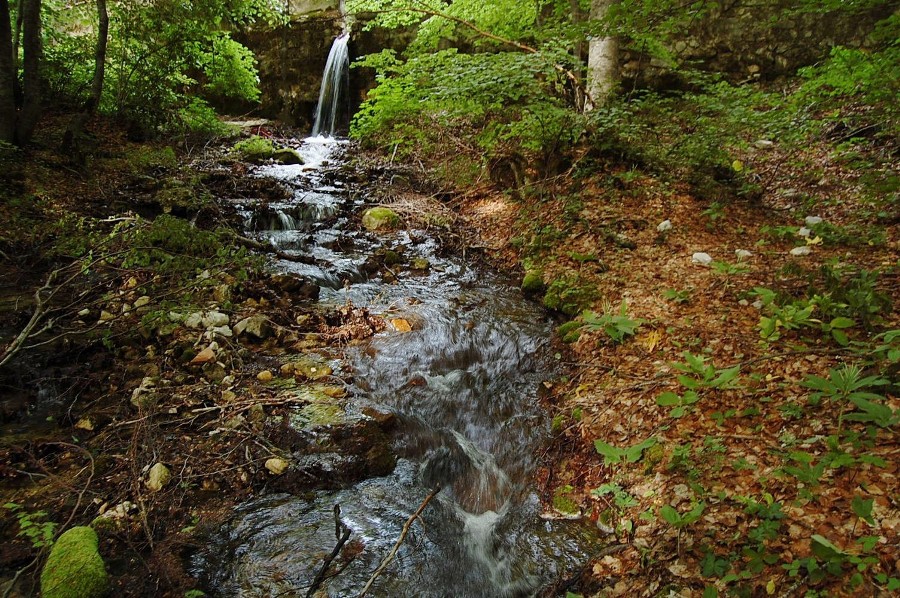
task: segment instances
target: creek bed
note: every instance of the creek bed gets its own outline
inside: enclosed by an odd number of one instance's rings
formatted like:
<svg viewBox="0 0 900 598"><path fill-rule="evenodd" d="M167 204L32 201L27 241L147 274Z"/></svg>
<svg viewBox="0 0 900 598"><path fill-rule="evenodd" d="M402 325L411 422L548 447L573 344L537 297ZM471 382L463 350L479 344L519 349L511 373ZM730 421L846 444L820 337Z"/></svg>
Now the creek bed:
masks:
<svg viewBox="0 0 900 598"><path fill-rule="evenodd" d="M309 492L302 496L272 493L241 505L193 563L213 594L224 596L304 595L336 540L333 508L340 504L342 521L353 531L345 555L334 562L343 569L323 584L318 595L357 596L400 535L403 524L436 485L442 488L411 529L393 561L378 578L368 595L394 597L532 596L542 594L563 579L576 575L598 544L595 527L582 522L542 517L540 501L531 483L539 451L548 438L549 418L538 402L538 385L555 374L548 346L552 328L541 310L494 274L441 254L437 242L422 231L400 231L375 236L348 224L364 203L364 197L353 198L333 175L347 144L333 139L306 139L300 149L305 166L261 166L255 175L275 178L294 189L293 200L273 206L242 205L250 234L275 243L285 251L314 256L315 265L283 261L280 268L313 280L321 287L320 302L364 306L397 324L346 352L340 373L352 381L347 417L361 417L367 407L393 414L398 422L392 436L398 463L392 473L337 490ZM389 284L366 267L374 252L387 248L402 255L406 263L427 260L428 267L399 272Z"/></svg>

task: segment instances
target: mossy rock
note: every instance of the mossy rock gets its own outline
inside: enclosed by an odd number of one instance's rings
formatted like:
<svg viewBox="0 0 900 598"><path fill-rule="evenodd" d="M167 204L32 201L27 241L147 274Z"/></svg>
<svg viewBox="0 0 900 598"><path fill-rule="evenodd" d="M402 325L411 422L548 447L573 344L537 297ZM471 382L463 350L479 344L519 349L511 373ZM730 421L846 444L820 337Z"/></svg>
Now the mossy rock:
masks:
<svg viewBox="0 0 900 598"><path fill-rule="evenodd" d="M297 151L291 148L282 148L275 150L272 154L272 158L277 162L287 165L300 165L304 164L303 158L301 156Z"/></svg>
<svg viewBox="0 0 900 598"><path fill-rule="evenodd" d="M531 270L526 273L522 281L521 290L527 294L539 294L544 292L546 288L543 279L543 273L539 270Z"/></svg>
<svg viewBox="0 0 900 598"><path fill-rule="evenodd" d="M362 217L362 224L367 230L372 231L387 230L395 228L400 224L400 218L398 214L389 208L383 207L375 207L365 211Z"/></svg>
<svg viewBox="0 0 900 598"><path fill-rule="evenodd" d="M253 162L261 162L274 156L275 148L270 140L254 135L247 139L241 141L234 145L233 152L242 159Z"/></svg>
<svg viewBox="0 0 900 598"><path fill-rule="evenodd" d="M98 538L96 532L90 527L80 526L71 528L61 535L54 544L41 574L41 594L43 598L93 598L105 595L108 590L108 579L103 560L98 551Z"/></svg>

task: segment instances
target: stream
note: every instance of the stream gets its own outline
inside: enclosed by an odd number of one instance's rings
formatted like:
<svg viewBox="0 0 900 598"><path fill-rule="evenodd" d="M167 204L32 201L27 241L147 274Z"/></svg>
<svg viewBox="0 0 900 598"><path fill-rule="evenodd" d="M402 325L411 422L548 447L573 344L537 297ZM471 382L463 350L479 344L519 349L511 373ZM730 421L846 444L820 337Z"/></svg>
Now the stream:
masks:
<svg viewBox="0 0 900 598"><path fill-rule="evenodd" d="M438 242L423 231L403 230L376 236L350 224L358 218L366 197L352 197L338 170L348 143L320 136L304 140L299 150L306 163L302 166L268 165L257 168L254 175L278 180L293 189L293 198L280 204L242 206L250 233L285 250L315 257L315 265L280 261L282 270L309 278L321 286L320 303L369 307L372 313L409 322L411 332L389 329L346 351L346 357L334 366L337 374L351 381L349 413L358 418L364 406L395 414L398 424L393 436L398 463L394 473L335 491L316 491L303 496L269 493L240 506L193 564L213 595L225 596L303 596L336 541L333 507L339 503L342 518L361 550L339 574L324 582L317 595L356 596L400 536L403 524L436 485L442 488L410 530L393 561L376 580L368 595L390 597L490 597L544 595L560 580L575 576L598 544L594 526L543 515L532 477L549 432L549 417L538 402L538 385L556 374L548 345L553 328L542 311L499 277L439 251ZM424 258L431 267L415 272L400 269L394 282L366 274L365 262L374 251L389 246L409 260Z"/></svg>

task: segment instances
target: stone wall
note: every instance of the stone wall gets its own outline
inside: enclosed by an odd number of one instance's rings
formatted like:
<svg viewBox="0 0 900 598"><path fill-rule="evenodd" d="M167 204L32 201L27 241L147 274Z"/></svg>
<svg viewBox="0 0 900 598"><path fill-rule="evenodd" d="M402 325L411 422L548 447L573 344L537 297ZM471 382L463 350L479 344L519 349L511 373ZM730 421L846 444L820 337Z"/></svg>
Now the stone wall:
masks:
<svg viewBox="0 0 900 598"><path fill-rule="evenodd" d="M872 31L875 23L889 16L893 9L889 6L881 6L857 13L838 11L829 14L805 13L797 11L797 1L781 0L773 5L768 3L762 8L750 0L732 0L720 3L705 19L701 19L686 39L677 41L672 49L680 63L696 63L708 70L724 73L736 79L756 78L771 79L794 73L800 67L812 64L826 57L830 48L836 45L860 47ZM624 52L623 57L623 73L626 78L638 78L644 83L653 83L655 79L661 79L663 86L666 82L664 64L641 56L639 52Z"/></svg>

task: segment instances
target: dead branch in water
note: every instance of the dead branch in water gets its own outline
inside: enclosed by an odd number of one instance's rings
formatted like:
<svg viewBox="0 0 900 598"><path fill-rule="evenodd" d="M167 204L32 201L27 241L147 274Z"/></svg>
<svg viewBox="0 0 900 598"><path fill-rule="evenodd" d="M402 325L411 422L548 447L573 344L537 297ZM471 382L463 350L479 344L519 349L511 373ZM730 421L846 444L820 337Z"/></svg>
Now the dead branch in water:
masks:
<svg viewBox="0 0 900 598"><path fill-rule="evenodd" d="M337 556L351 535L352 531L340 518L340 505L335 505L334 509L337 543L331 553L325 558L323 563L306 594L306 598L311 598L324 580L328 569L333 561Z"/></svg>
<svg viewBox="0 0 900 598"><path fill-rule="evenodd" d="M409 518L405 523L402 529L401 533L392 549L373 573L358 598L363 598L367 593L377 578L394 558L401 545L408 533L412 524L422 513L431 500L439 493L442 487L438 486L425 498L418 508Z"/></svg>

